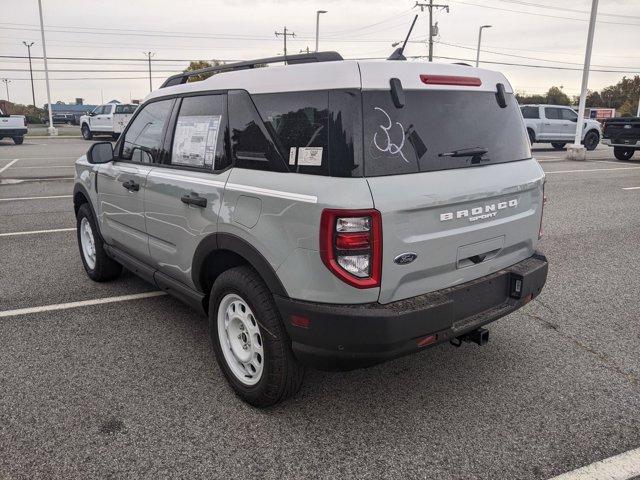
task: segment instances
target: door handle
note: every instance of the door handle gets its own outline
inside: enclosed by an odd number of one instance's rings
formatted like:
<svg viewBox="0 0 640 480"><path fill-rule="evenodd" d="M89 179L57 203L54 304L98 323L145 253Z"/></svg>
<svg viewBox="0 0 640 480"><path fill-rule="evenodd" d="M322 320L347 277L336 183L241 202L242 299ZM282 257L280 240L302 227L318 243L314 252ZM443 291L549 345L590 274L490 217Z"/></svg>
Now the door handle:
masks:
<svg viewBox="0 0 640 480"><path fill-rule="evenodd" d="M134 181L132 180L127 180L129 181L122 182L122 186L129 191L139 191L140 185Z"/></svg>
<svg viewBox="0 0 640 480"><path fill-rule="evenodd" d="M550 123L544 123L544 125L549 126L552 124Z"/></svg>
<svg viewBox="0 0 640 480"><path fill-rule="evenodd" d="M185 195L181 196L181 201L186 204L199 206L200 207L206 207L207 203L207 199L203 197L198 196L198 195L194 193L190 195Z"/></svg>

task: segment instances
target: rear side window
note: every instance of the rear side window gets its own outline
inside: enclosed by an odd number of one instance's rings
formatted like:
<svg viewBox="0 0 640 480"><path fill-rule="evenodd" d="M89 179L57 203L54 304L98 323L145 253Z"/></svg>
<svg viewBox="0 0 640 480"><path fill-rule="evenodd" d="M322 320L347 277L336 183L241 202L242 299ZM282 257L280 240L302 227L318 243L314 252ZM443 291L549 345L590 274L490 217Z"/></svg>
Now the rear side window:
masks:
<svg viewBox="0 0 640 480"><path fill-rule="evenodd" d="M396 108L393 102L390 91L363 91L363 105L365 176L374 176L434 171L507 162L530 158L531 154L528 140L515 97L511 94L506 94L506 108L501 108L498 104L495 92L486 91L406 90L404 108Z"/></svg>
<svg viewBox="0 0 640 480"><path fill-rule="evenodd" d="M250 96L246 91L237 90L228 92L228 107L230 123L230 132L231 148L235 166L243 168L272 171L287 171L286 163L262 121Z"/></svg>
<svg viewBox="0 0 640 480"><path fill-rule="evenodd" d="M137 107L136 105L116 105L115 113L118 114L133 114L135 111Z"/></svg>
<svg viewBox="0 0 640 480"><path fill-rule="evenodd" d="M122 142L122 152L120 156L121 159L134 161L142 163L151 163L158 160L162 141L164 128L170 114L174 99L153 102L141 107L142 109L130 124Z"/></svg>
<svg viewBox="0 0 640 480"><path fill-rule="evenodd" d="M560 109L552 107L545 107L545 117L548 119L558 120L562 118L561 117Z"/></svg>
<svg viewBox="0 0 640 480"><path fill-rule="evenodd" d="M329 174L328 147L329 115L328 99L329 95L327 91L310 91L252 95L252 97L263 121L275 140L279 149L284 155L291 171L310 174Z"/></svg>
<svg viewBox="0 0 640 480"><path fill-rule="evenodd" d="M521 106L521 111L524 118L527 119L539 119L539 107L526 106L522 107Z"/></svg>
<svg viewBox="0 0 640 480"><path fill-rule="evenodd" d="M219 170L228 166L229 162L225 153L226 113L225 95L220 94L216 95L209 95L185 97L182 101L176 123L171 150L171 165Z"/></svg>

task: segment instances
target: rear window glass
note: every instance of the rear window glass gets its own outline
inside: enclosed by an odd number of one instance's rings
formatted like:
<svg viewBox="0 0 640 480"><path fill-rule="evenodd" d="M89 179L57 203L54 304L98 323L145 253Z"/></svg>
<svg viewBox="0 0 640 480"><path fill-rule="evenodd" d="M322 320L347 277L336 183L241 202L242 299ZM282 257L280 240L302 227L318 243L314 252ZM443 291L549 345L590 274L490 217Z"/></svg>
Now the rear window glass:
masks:
<svg viewBox="0 0 640 480"><path fill-rule="evenodd" d="M134 113L137 107L136 105L116 105L116 108L115 113L120 114L130 114Z"/></svg>
<svg viewBox="0 0 640 480"><path fill-rule="evenodd" d="M506 94L507 108L500 108L494 92L454 91L407 91L404 108L395 108L389 91L363 91L363 102L365 176L375 176L414 173L507 162L530 158L531 154L528 140L517 102L513 94Z"/></svg>

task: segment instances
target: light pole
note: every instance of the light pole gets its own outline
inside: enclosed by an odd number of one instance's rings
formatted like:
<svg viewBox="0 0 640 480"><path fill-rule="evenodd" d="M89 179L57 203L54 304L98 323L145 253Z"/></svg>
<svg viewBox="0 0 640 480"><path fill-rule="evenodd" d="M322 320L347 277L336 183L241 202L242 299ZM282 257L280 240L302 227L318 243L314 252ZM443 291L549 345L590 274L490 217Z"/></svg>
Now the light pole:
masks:
<svg viewBox="0 0 640 480"><path fill-rule="evenodd" d="M492 27L492 25L484 25L479 28L478 41L478 43L476 59L476 65L474 66L478 67L479 65L480 49L483 29Z"/></svg>
<svg viewBox="0 0 640 480"><path fill-rule="evenodd" d="M36 106L35 97L34 82L33 78L32 63L30 49L34 44L34 42L26 43L28 42L23 41L22 43L27 47L28 51L28 55L30 71L30 75L32 92L33 105L34 107Z"/></svg>
<svg viewBox="0 0 640 480"><path fill-rule="evenodd" d="M152 80L151 63L151 59L155 54L150 51L148 52L143 52L144 55L148 57L148 62L149 80L149 84L150 92L152 92Z"/></svg>
<svg viewBox="0 0 640 480"><path fill-rule="evenodd" d="M9 83L12 82L8 79L3 77L2 82L5 83L6 90L7 102L9 102L10 104L9 89Z"/></svg>
<svg viewBox="0 0 640 480"><path fill-rule="evenodd" d="M319 46L319 19L321 14L327 13L327 11L325 10L318 10L316 13L316 25L315 46L315 52L318 52Z"/></svg>
<svg viewBox="0 0 640 480"><path fill-rule="evenodd" d="M53 136L57 135L57 129L53 126L52 109L49 78L47 57L43 18L42 7L41 0L38 0L39 15L40 23L42 44L45 75L47 95L49 123L48 131L49 135Z"/></svg>
<svg viewBox="0 0 640 480"><path fill-rule="evenodd" d="M592 3L585 56L582 79L581 93L579 102L578 115L574 143L567 148L567 158L571 160L586 160L586 153L585 149L581 144L582 136L584 111L585 107L592 50L598 4L598 0L592 0Z"/></svg>

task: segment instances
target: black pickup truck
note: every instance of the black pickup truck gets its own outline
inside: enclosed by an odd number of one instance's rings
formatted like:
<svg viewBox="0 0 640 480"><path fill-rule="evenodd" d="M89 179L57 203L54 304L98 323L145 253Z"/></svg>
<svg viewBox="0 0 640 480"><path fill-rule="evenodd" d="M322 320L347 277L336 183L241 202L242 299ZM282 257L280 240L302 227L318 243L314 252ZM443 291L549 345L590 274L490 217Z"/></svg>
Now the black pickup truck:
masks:
<svg viewBox="0 0 640 480"><path fill-rule="evenodd" d="M602 144L614 147L614 154L617 159L623 161L630 160L636 150L640 150L640 117L616 117L605 120L603 127L603 133Z"/></svg>

